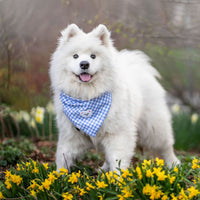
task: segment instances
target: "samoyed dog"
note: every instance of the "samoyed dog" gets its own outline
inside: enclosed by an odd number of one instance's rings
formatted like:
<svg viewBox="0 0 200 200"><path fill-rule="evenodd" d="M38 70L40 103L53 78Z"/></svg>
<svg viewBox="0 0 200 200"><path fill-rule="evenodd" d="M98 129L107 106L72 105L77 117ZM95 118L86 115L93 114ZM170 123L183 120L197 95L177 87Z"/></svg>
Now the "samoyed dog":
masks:
<svg viewBox="0 0 200 200"><path fill-rule="evenodd" d="M61 36L58 41L58 46L52 56L50 66L50 73L51 85L54 95L53 99L57 118L57 124L59 131L59 137L57 146L56 159L57 170L63 167L70 169L76 159L85 151L93 147L105 153L105 161L101 169L114 171L118 166L120 160L120 167L125 169L129 166L135 150L137 143L146 149L150 149L160 154L169 167L180 162L174 154L173 146L174 142L170 114L166 104L165 95L165 91L157 80L160 76L156 69L151 66L149 58L143 53L139 51L116 50L110 37L110 33L104 25L100 25L88 33L83 32L77 25L71 24L61 32Z"/></svg>

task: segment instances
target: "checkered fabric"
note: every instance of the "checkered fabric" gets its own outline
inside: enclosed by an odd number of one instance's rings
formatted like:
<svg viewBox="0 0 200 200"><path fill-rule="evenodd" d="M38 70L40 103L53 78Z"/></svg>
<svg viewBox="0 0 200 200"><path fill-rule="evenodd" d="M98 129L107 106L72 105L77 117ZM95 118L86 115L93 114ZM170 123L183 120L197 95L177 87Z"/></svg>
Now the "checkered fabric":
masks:
<svg viewBox="0 0 200 200"><path fill-rule="evenodd" d="M60 99L62 103L63 107L63 110L65 114L74 125L77 128L84 132L93 137L95 137L99 129L103 123L108 113L111 106L112 98L111 92L107 92L96 98L89 100L84 100L73 98L67 95L63 92L61 92L60 95Z"/></svg>

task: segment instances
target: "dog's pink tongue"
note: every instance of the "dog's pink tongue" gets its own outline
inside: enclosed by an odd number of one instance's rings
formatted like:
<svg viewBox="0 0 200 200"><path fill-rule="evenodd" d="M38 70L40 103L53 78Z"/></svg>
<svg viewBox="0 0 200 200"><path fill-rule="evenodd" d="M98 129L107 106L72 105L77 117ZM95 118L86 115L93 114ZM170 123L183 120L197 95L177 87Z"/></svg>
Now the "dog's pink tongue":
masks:
<svg viewBox="0 0 200 200"><path fill-rule="evenodd" d="M87 82L90 81L91 77L91 75L87 73L82 73L84 74L80 74L80 78L83 82Z"/></svg>

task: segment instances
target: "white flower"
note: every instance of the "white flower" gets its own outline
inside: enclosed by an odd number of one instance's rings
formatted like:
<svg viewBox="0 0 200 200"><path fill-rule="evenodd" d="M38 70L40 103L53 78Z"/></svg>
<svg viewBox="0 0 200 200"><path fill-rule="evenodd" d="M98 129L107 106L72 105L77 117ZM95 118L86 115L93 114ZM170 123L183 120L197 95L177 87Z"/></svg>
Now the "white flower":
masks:
<svg viewBox="0 0 200 200"><path fill-rule="evenodd" d="M35 118L36 122L41 123L43 123L44 118L44 114L45 110L43 107L37 107L35 113Z"/></svg>
<svg viewBox="0 0 200 200"><path fill-rule="evenodd" d="M197 113L193 113L191 117L191 120L192 124L195 124L198 120L199 117Z"/></svg>
<svg viewBox="0 0 200 200"><path fill-rule="evenodd" d="M29 122L31 117L30 116L28 112L26 111L21 111L17 112L13 112L12 115L17 121L21 121L24 120L25 122Z"/></svg>
<svg viewBox="0 0 200 200"><path fill-rule="evenodd" d="M21 118L25 121L28 122L30 121L30 116L28 112L24 111L20 111Z"/></svg>
<svg viewBox="0 0 200 200"><path fill-rule="evenodd" d="M12 115L16 121L21 121L21 119L22 121L21 116L19 112L12 112Z"/></svg>
<svg viewBox="0 0 200 200"><path fill-rule="evenodd" d="M48 112L49 113L54 114L55 113L53 105L53 103L51 101L47 104L46 109Z"/></svg>
<svg viewBox="0 0 200 200"><path fill-rule="evenodd" d="M176 114L180 112L180 106L178 104L174 104L172 107L173 114L174 112Z"/></svg>
<svg viewBox="0 0 200 200"><path fill-rule="evenodd" d="M31 119L30 124L31 127L34 128L36 127L36 124L34 119Z"/></svg>

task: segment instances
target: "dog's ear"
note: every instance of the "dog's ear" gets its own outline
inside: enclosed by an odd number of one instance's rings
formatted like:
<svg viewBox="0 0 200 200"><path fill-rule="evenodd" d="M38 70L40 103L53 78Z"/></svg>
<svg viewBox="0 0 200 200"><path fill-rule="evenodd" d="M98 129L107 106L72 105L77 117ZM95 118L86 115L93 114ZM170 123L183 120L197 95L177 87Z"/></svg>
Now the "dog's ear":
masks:
<svg viewBox="0 0 200 200"><path fill-rule="evenodd" d="M108 46L112 45L112 40L110 38L110 33L106 27L105 25L100 24L99 26L95 28L92 32L92 34L100 39L102 43L102 45L104 45L108 47Z"/></svg>
<svg viewBox="0 0 200 200"><path fill-rule="evenodd" d="M62 39L66 42L67 42L73 37L77 35L81 32L82 32L76 24L72 24L70 25L65 29L61 31Z"/></svg>

